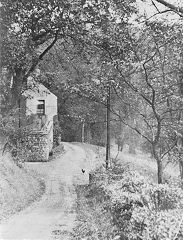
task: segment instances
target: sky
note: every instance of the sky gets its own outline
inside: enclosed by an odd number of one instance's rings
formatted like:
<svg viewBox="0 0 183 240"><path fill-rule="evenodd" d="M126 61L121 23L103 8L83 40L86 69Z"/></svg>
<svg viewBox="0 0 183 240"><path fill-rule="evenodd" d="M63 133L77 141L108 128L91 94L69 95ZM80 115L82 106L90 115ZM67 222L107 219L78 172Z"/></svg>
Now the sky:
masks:
<svg viewBox="0 0 183 240"><path fill-rule="evenodd" d="M141 1L143 0L137 0L137 7L139 10L141 14L145 14L147 17L148 18L152 17L153 15L157 13L157 11L155 7L153 6L152 1L153 0L147 0ZM179 20L180 18L177 14L171 13L166 13L162 14L159 14L154 17L153 18L153 19L157 19L162 20L160 19L170 22L174 22ZM183 7L183 0L166 0L168 3L175 4L175 6ZM159 11L163 11L167 9L165 6L159 3L154 0L154 2L159 10Z"/></svg>

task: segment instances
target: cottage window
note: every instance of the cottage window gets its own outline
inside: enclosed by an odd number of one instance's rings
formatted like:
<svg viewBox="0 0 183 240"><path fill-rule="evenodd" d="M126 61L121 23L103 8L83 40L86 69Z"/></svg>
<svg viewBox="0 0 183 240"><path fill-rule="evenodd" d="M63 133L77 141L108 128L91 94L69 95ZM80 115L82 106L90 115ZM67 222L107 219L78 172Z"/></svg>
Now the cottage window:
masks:
<svg viewBox="0 0 183 240"><path fill-rule="evenodd" d="M40 115L45 115L45 101L43 100L39 100L38 99L39 103L37 106L37 114Z"/></svg>

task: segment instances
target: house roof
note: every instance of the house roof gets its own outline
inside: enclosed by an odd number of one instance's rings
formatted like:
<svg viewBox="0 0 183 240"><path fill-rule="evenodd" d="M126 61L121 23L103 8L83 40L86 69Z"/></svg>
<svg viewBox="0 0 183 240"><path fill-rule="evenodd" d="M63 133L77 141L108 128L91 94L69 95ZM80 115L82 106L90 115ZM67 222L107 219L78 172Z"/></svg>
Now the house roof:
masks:
<svg viewBox="0 0 183 240"><path fill-rule="evenodd" d="M55 96L55 98L57 98L56 95L53 94L50 90L46 88L43 84L39 83L36 82L31 79L33 81L29 81L28 84L28 89L24 91L26 92L23 93L24 96L29 98L30 96L30 98L33 97L46 97L47 95L51 95L50 94Z"/></svg>

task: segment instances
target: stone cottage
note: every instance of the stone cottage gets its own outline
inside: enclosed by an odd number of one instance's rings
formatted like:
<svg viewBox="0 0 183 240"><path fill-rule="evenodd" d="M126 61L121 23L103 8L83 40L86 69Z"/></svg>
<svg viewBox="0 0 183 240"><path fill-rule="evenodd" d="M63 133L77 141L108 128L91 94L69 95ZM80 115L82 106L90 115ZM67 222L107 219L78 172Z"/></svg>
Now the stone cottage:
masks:
<svg viewBox="0 0 183 240"><path fill-rule="evenodd" d="M28 161L47 161L50 153L52 152L53 144L53 130L54 118L57 114L57 97L47 89L44 85L39 83L40 84L35 84L25 91L23 95L23 100L21 104L21 108L25 109L24 114L26 117L26 121L22 122L22 125L26 126L27 130L29 130L29 135L31 147L29 147L30 152L29 156Z"/></svg>

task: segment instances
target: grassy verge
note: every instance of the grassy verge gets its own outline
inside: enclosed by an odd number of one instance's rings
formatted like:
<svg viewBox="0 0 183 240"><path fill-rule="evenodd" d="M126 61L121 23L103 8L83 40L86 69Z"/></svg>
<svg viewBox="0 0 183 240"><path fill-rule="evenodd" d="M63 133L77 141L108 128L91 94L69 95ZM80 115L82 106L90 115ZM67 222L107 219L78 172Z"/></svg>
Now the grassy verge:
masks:
<svg viewBox="0 0 183 240"><path fill-rule="evenodd" d="M37 200L41 197L44 192L45 188L44 182L32 171L29 171L23 168L18 167L13 161L10 156L11 155L7 155L0 158L0 221L6 219L15 213L20 211L31 204L33 202Z"/></svg>
<svg viewBox="0 0 183 240"><path fill-rule="evenodd" d="M117 229L115 227L112 223L112 217L111 213L107 210L105 203L104 201L103 203L103 198L99 194L100 191L98 187L97 188L93 186L87 186L81 185L83 186L78 186L76 187L77 197L77 217L76 221L77 223L75 228L73 232L73 240L93 240L97 239L104 240L109 239L114 239L115 234Z"/></svg>

